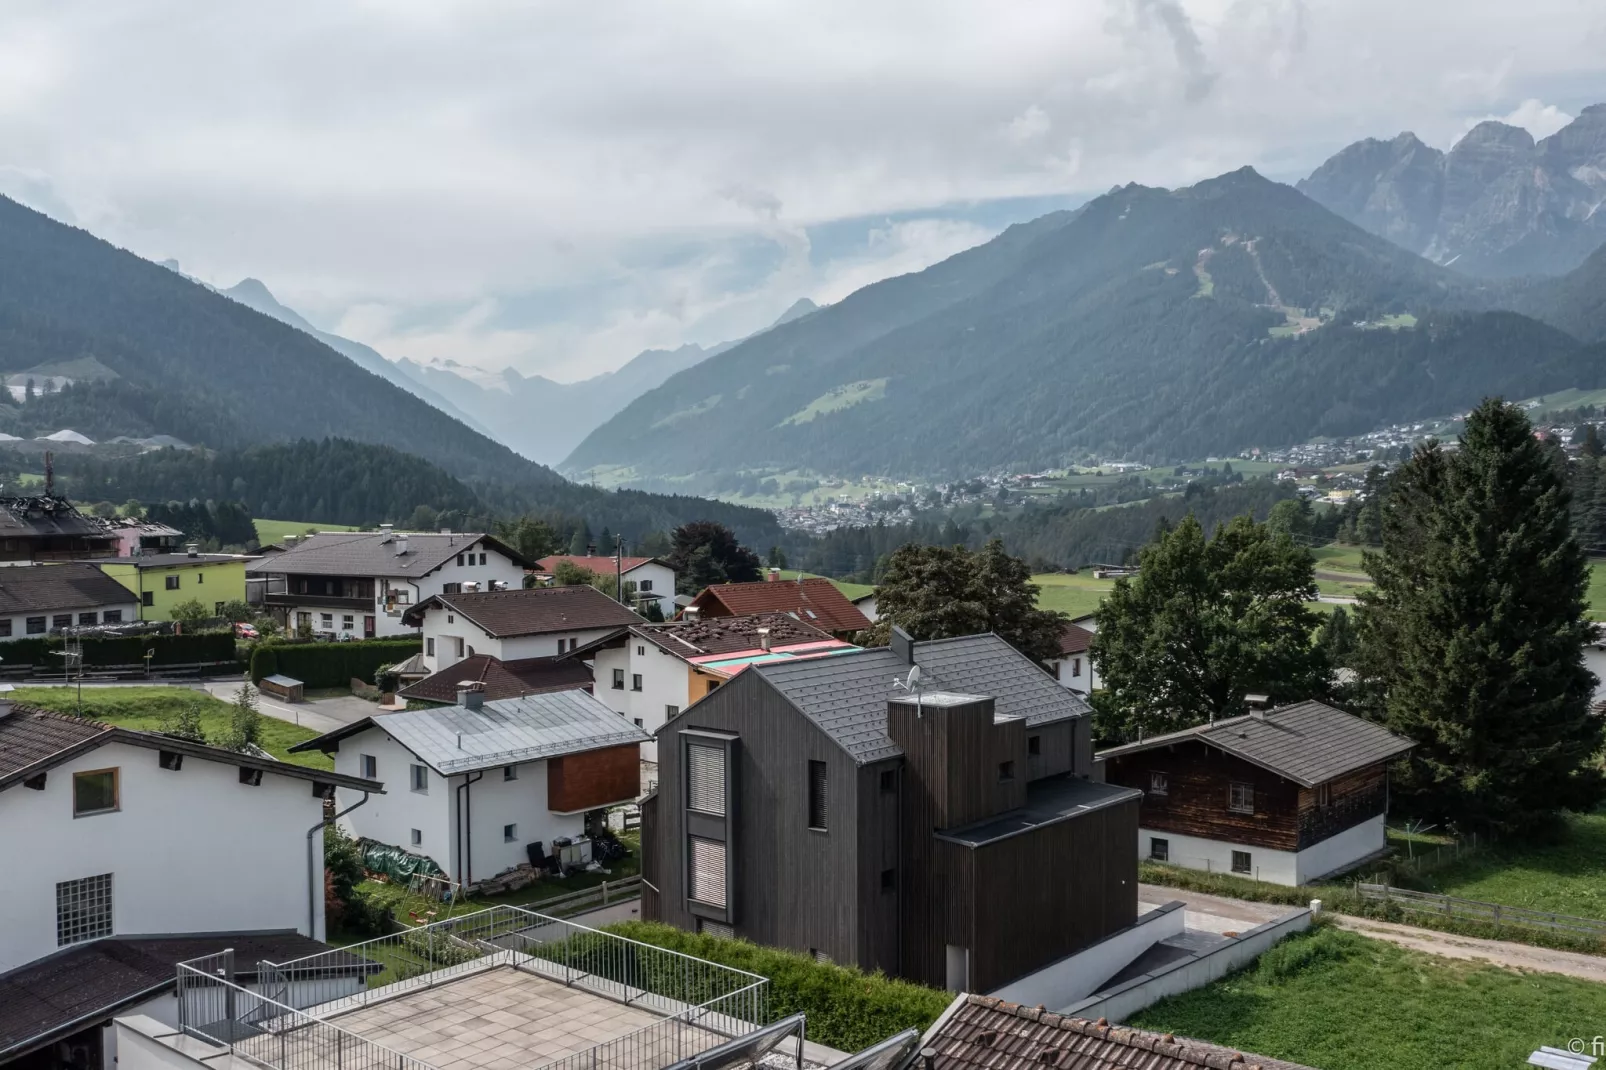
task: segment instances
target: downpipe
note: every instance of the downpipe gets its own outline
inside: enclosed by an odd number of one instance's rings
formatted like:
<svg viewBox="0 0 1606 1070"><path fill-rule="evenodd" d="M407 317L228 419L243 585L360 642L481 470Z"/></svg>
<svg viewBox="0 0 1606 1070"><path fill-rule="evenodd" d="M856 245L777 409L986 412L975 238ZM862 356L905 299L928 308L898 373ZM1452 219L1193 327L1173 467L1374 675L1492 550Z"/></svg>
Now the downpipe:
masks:
<svg viewBox="0 0 1606 1070"><path fill-rule="evenodd" d="M308 877L308 927L307 934L310 939L315 939L316 897L322 890L322 880L316 879L322 868L317 865L317 856L314 852L313 836L323 828L365 804L369 799L371 793L364 791L360 800L344 810L340 811L310 828L307 833L309 870Z"/></svg>

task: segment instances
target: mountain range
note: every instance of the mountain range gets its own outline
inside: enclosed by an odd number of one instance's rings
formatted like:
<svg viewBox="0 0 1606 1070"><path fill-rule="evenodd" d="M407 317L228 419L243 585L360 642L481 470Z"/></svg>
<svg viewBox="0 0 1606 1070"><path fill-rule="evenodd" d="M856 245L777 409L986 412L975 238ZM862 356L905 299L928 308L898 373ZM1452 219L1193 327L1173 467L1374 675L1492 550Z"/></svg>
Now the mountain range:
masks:
<svg viewBox="0 0 1606 1070"><path fill-rule="evenodd" d="M923 271L874 284L800 321L771 330L668 379L592 433L560 468L605 482L698 489L717 473L950 476L994 468L1034 469L1095 457L1176 460L1344 434L1466 406L1491 393L1526 396L1567 387L1604 385L1606 361L1558 322L1587 334L1589 291L1578 280L1599 265L1592 261L1564 279L1519 283L1468 277L1364 230L1298 192L1243 169L1183 190L1121 187L1073 212L1045 216Z"/></svg>
<svg viewBox="0 0 1606 1070"><path fill-rule="evenodd" d="M1408 131L1390 140L1366 139L1344 148L1296 186L1301 192L1352 222L1426 258L1470 275L1494 277L1560 274L1574 269L1606 238L1606 103L1586 107L1567 127L1537 142L1526 129L1495 121L1480 122L1446 152L1428 146Z"/></svg>

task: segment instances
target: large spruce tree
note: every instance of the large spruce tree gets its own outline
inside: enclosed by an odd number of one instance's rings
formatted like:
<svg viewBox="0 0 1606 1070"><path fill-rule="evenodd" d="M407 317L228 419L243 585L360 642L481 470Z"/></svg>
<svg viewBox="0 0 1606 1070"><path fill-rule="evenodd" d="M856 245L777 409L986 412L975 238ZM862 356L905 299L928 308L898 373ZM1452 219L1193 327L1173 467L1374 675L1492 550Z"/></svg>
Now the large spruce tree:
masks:
<svg viewBox="0 0 1606 1070"><path fill-rule="evenodd" d="M1512 830L1533 827L1560 809L1590 809L1602 799L1602 723L1588 709L1595 679L1584 667L1581 652L1594 631L1585 614L1587 564L1571 529L1567 483L1519 409L1491 398L1469 416L1458 450L1427 443L1395 474L1384 511L1383 550L1366 558L1376 589L1364 595L1357 614L1361 668L1387 725L1418 743L1395 784L1407 807L1422 815L1474 829Z"/></svg>
<svg viewBox="0 0 1606 1070"><path fill-rule="evenodd" d="M1091 654L1105 688L1100 700L1100 731L1108 736L1152 735L1243 713L1246 693L1267 693L1277 702L1302 699L1326 692L1330 666L1312 638L1319 617L1305 606L1317 595L1312 555L1288 536L1244 515L1219 528L1209 539L1191 512L1173 530L1163 531L1141 552L1139 576L1118 581L1101 606Z"/></svg>

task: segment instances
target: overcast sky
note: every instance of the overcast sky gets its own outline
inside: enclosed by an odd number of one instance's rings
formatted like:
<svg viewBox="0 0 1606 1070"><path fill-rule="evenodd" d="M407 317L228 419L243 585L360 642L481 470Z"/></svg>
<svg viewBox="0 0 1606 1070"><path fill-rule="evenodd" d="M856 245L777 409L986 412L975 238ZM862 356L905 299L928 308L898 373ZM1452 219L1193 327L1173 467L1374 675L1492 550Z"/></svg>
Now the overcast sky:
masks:
<svg viewBox="0 0 1606 1070"><path fill-rule="evenodd" d="M1606 4L1598 0L743 0L452 3L447 0L279 0L256 2L9 0L0 7L0 191L152 259L177 259L186 272L221 287L253 275L319 325L402 355L578 379L618 365L643 348L741 336L804 296L826 303L882 276L916 270L1023 220L1130 181L1174 187L1250 163L1271 177L1293 181L1352 139L1411 131L1443 148L1482 117L1509 117L1544 136L1606 93Z"/></svg>

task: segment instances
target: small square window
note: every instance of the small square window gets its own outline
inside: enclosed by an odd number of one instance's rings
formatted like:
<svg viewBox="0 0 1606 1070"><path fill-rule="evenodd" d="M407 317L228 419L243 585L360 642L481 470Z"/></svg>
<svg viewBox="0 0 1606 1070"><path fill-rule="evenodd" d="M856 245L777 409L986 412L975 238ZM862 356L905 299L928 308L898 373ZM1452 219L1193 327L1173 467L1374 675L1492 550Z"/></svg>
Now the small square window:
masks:
<svg viewBox="0 0 1606 1070"><path fill-rule="evenodd" d="M1169 846L1168 839L1153 837L1150 841L1150 847L1149 858L1155 861L1165 862L1169 860Z"/></svg>
<svg viewBox="0 0 1606 1070"><path fill-rule="evenodd" d="M505 843L510 843L517 842L518 838L517 828L517 824L508 824L503 826L503 835Z"/></svg>
<svg viewBox="0 0 1606 1070"><path fill-rule="evenodd" d="M665 710L666 720L671 719L679 715L680 711L680 707L677 705L666 705Z"/></svg>
<svg viewBox="0 0 1606 1070"><path fill-rule="evenodd" d="M58 946L65 946L108 937L114 934L112 891L113 874L108 874L56 883Z"/></svg>
<svg viewBox="0 0 1606 1070"><path fill-rule="evenodd" d="M79 817L116 811L120 808L119 787L119 772L116 768L78 772L73 775L73 815Z"/></svg>
<svg viewBox="0 0 1606 1070"><path fill-rule="evenodd" d="M416 793L428 794L428 770L426 766L414 763L410 768L410 780L411 790Z"/></svg>
<svg viewBox="0 0 1606 1070"><path fill-rule="evenodd" d="M1041 737L1036 735L1028 737L1028 756L1039 756L1041 753Z"/></svg>
<svg viewBox="0 0 1606 1070"><path fill-rule="evenodd" d="M144 591L141 595L141 605L149 607L154 605L154 593L151 591Z"/></svg>
<svg viewBox="0 0 1606 1070"><path fill-rule="evenodd" d="M176 590L180 589L180 577L176 575L170 575L165 578L165 589L170 590Z"/></svg>
<svg viewBox="0 0 1606 1070"><path fill-rule="evenodd" d="M505 781L514 781L518 779L518 771L517 766L511 765L503 767L503 775L502 779Z"/></svg>
<svg viewBox="0 0 1606 1070"><path fill-rule="evenodd" d="M333 628L333 614L321 614L321 622L324 629L328 630Z"/></svg>
<svg viewBox="0 0 1606 1070"><path fill-rule="evenodd" d="M1004 782L1013 781L1015 777L1013 761L1006 761L999 764L999 781Z"/></svg>
<svg viewBox="0 0 1606 1070"><path fill-rule="evenodd" d="M653 589L653 581L649 579L643 579L638 584L638 590L642 592L651 592Z"/></svg>
<svg viewBox="0 0 1606 1070"><path fill-rule="evenodd" d="M633 719L635 726L639 728L643 728L644 724L643 719L638 717Z"/></svg>
<svg viewBox="0 0 1606 1070"><path fill-rule="evenodd" d="M362 778L372 780L377 779L377 760L375 756L365 754L360 756L360 760L361 774Z"/></svg>
<svg viewBox="0 0 1606 1070"><path fill-rule="evenodd" d="M1231 867L1234 873L1248 874L1252 872L1251 852L1232 850Z"/></svg>
<svg viewBox="0 0 1606 1070"><path fill-rule="evenodd" d="M1229 810L1236 812L1254 814L1254 790L1253 785L1241 783L1231 783L1229 794Z"/></svg>
<svg viewBox="0 0 1606 1070"><path fill-rule="evenodd" d="M418 829L414 828L410 830L410 845L415 846L421 846L422 840L422 832Z"/></svg>
<svg viewBox="0 0 1606 1070"><path fill-rule="evenodd" d="M888 793L897 791L897 775L896 770L889 769L881 771L879 779L880 791Z"/></svg>
<svg viewBox="0 0 1606 1070"><path fill-rule="evenodd" d="M1168 794L1168 774L1164 772L1151 771L1150 778L1149 793L1153 795L1164 796Z"/></svg>
<svg viewBox="0 0 1606 1070"><path fill-rule="evenodd" d="M643 678L642 674L632 674L631 679L631 691L640 692L643 690Z"/></svg>
<svg viewBox="0 0 1606 1070"><path fill-rule="evenodd" d="M342 627L346 630L352 630L354 627L354 615L343 615L342 620Z"/></svg>
<svg viewBox="0 0 1606 1070"><path fill-rule="evenodd" d="M896 869L886 869L881 871L880 878L881 891L886 892L895 890L896 886Z"/></svg>

